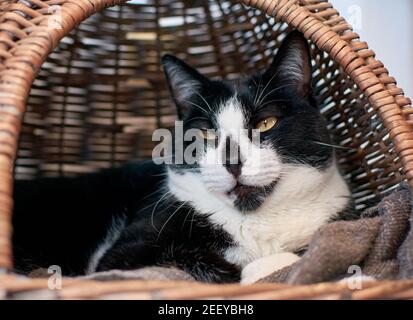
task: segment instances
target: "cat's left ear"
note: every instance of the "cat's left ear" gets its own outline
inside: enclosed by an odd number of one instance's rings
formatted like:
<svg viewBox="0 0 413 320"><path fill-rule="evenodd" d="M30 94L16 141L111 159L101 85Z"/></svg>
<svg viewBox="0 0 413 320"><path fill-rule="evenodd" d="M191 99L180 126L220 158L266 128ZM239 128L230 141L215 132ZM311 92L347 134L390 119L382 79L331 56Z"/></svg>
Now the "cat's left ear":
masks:
<svg viewBox="0 0 413 320"><path fill-rule="evenodd" d="M264 74L264 79L279 87L287 88L302 98L307 98L311 93L311 86L312 74L310 50L308 42L303 35L303 34L297 31L293 31L286 37L278 51L276 56L272 64Z"/></svg>
<svg viewBox="0 0 413 320"><path fill-rule="evenodd" d="M193 106L195 104L190 100L193 100L195 96L201 92L203 87L208 85L209 79L204 76L183 61L174 56L167 54L162 57L162 62L167 81L173 98L176 105L179 119L183 118Z"/></svg>

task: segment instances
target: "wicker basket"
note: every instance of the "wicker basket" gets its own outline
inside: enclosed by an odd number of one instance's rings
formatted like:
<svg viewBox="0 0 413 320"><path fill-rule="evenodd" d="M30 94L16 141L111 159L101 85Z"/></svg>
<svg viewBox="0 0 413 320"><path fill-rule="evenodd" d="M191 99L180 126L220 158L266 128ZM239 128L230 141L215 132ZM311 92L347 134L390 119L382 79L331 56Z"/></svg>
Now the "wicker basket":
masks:
<svg viewBox="0 0 413 320"><path fill-rule="evenodd" d="M126 161L149 158L152 150L151 134L155 128L172 126L175 115L159 64L160 55L166 51L176 54L212 77L233 78L265 66L285 34L292 28L302 31L311 42L314 60L314 85L324 107L323 112L336 143L346 148L338 151L338 160L351 186L356 205L361 209L378 200L383 193L407 179L413 187L413 123L411 103L375 55L328 2L320 0L137 0L128 4L120 0L0 0L0 271L0 298L52 298L247 298L413 298L413 281L365 283L363 290L350 291L344 283L294 287L278 284L263 284L244 287L236 285L214 285L160 281L150 282L136 281L98 282L65 278L62 291L47 290L47 279L31 279L18 277L12 274L11 223L13 179L78 174L117 165Z"/></svg>

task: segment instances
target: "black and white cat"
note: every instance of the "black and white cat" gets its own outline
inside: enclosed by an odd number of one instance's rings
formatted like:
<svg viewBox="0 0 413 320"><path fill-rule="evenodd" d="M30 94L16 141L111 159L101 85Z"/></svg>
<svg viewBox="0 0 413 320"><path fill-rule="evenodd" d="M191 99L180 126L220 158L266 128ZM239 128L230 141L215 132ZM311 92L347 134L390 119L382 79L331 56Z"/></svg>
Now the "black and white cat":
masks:
<svg viewBox="0 0 413 320"><path fill-rule="evenodd" d="M161 59L184 131L197 128L202 139L202 152L197 152L195 163L160 165L150 162L130 165L76 178L45 179L15 182L14 243L15 266L18 271L27 272L36 267L61 266L65 274L74 275L113 269L134 269L149 265L174 266L189 272L198 280L212 282L253 282L299 259L296 254L304 249L316 230L330 221L341 218L350 201L350 192L336 165L329 135L311 89L311 67L308 43L300 33L294 32L288 36L279 50L272 64L265 72L237 81L211 81L176 57L168 55ZM252 137L252 132L260 131L258 143Z"/></svg>

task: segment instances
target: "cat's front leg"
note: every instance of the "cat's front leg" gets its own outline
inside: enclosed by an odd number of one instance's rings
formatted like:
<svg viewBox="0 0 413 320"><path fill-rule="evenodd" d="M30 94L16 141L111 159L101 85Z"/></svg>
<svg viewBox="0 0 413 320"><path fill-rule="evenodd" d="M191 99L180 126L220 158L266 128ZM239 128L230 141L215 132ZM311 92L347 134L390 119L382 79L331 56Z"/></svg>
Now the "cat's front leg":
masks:
<svg viewBox="0 0 413 320"><path fill-rule="evenodd" d="M115 269L120 270L131 270L149 266L174 267L186 272L199 281L205 282L224 283L239 282L241 271L237 266L228 262L218 253L201 248L195 248L185 244L175 245L177 244L155 246L143 245L134 241L124 243L120 243L106 253L101 260L96 271L107 271Z"/></svg>
<svg viewBox="0 0 413 320"><path fill-rule="evenodd" d="M165 266L171 265L188 273L193 276L196 280L204 282L221 283L235 283L240 281L241 277L241 269L237 266L225 260L223 256L214 251L210 251L204 249L182 246L180 247L176 247L172 250L168 250L160 261L160 265Z"/></svg>
<svg viewBox="0 0 413 320"><path fill-rule="evenodd" d="M241 284L248 285L256 282L261 279L262 279L283 268L289 266L298 261L300 257L292 253L285 252L264 257L254 261L245 266L242 271L241 276Z"/></svg>

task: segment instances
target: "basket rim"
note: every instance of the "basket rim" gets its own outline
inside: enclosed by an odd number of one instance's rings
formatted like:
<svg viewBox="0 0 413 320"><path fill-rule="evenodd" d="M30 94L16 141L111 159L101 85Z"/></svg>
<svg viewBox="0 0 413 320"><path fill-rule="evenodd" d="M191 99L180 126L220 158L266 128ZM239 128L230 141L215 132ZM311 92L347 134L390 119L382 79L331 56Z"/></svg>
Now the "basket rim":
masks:
<svg viewBox="0 0 413 320"><path fill-rule="evenodd" d="M0 275L0 300L3 292L4 298L23 299L71 300L76 299L103 299L116 300L120 299L141 300L215 299L248 300L329 300L333 299L356 300L389 299L410 299L413 288L413 280L377 281L362 281L355 286L351 283L346 281L301 285L274 283L258 283L250 285L230 284L210 284L192 281L170 280L124 280L102 281L77 278L62 278L61 287L51 288L48 278L33 278L23 277L12 274Z"/></svg>

